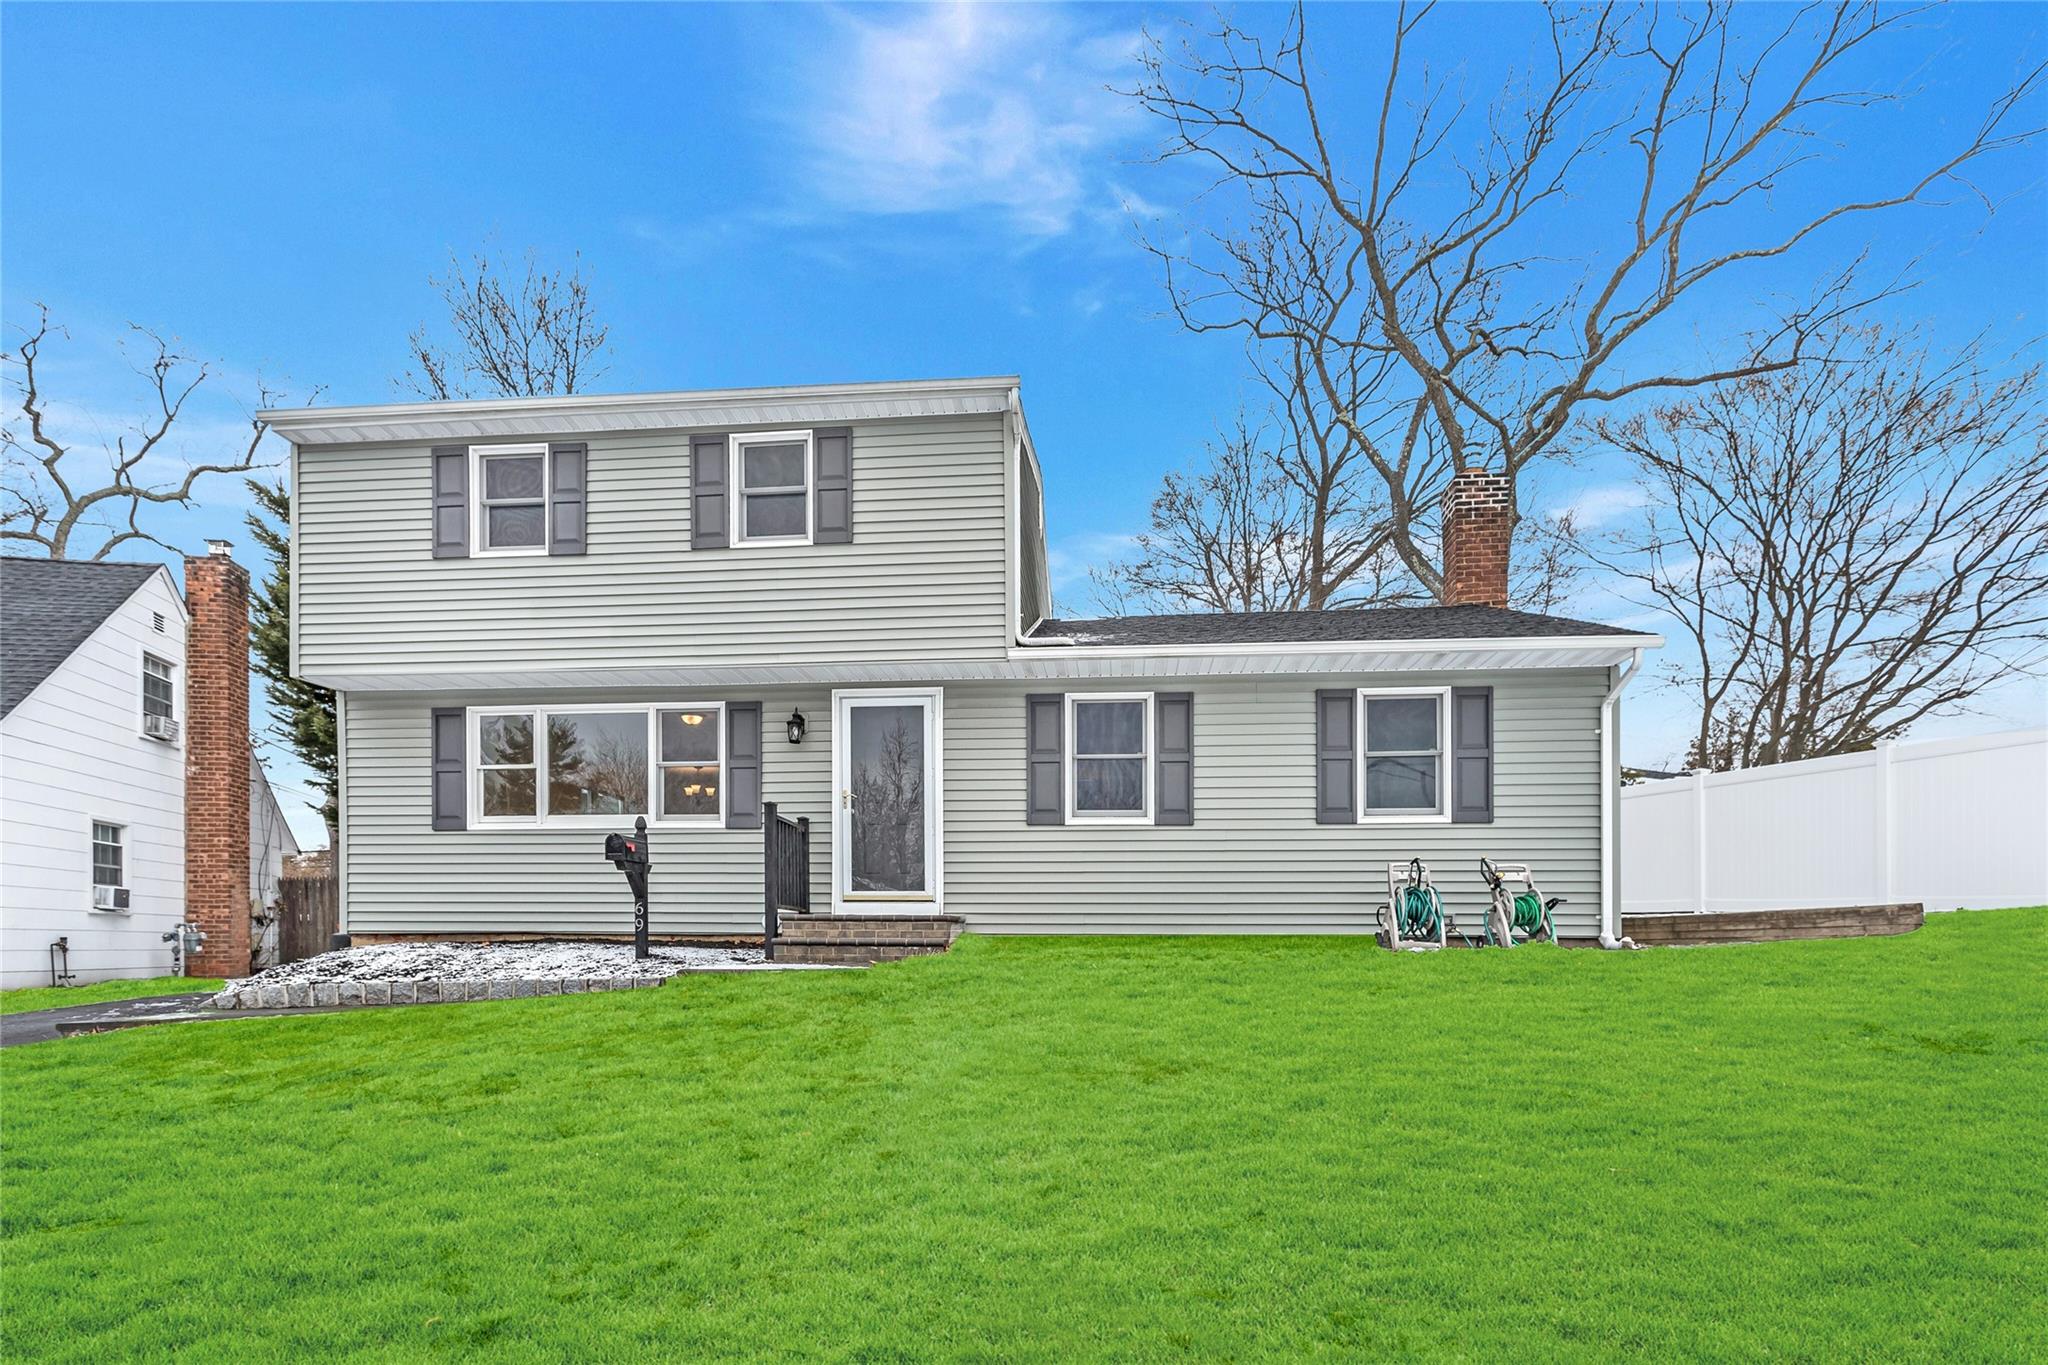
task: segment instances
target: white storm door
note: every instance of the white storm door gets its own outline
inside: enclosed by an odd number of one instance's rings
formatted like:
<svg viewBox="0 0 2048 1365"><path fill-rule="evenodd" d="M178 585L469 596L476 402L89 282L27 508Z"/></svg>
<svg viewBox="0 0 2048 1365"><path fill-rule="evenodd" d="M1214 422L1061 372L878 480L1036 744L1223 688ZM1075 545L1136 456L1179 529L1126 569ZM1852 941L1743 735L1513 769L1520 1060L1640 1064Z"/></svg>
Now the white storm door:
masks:
<svg viewBox="0 0 2048 1365"><path fill-rule="evenodd" d="M887 909L886 902L918 902L918 912L925 912L940 899L942 878L940 693L935 690L836 692L833 761L837 817L834 821L835 900L871 911Z"/></svg>

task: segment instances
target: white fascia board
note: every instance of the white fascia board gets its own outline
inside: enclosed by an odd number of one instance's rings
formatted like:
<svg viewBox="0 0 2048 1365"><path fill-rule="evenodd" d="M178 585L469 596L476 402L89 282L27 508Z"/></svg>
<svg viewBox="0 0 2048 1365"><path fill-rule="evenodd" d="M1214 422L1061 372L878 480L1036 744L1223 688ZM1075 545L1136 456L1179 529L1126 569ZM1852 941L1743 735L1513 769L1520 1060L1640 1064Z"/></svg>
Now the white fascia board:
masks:
<svg viewBox="0 0 2048 1365"><path fill-rule="evenodd" d="M1603 637L1596 640L1505 640L1470 642L1390 642L1385 646L1347 646L1199 652L1012 650L1003 658L949 660L825 661L797 664L742 662L713 665L591 669L572 668L316 671L307 680L342 691L487 691L759 685L795 685L1254 675L1477 672L1610 667L1658 637Z"/></svg>
<svg viewBox="0 0 2048 1365"><path fill-rule="evenodd" d="M1219 643L1174 645L1092 645L1067 640L1042 642L1008 650L1011 660L1052 657L1084 659L1140 658L1190 658L1289 655L1313 656L1350 653L1393 654L1422 653L1581 652L1625 660L1633 650L1661 647L1665 639L1655 634L1623 635L1345 641L1270 642L1254 645Z"/></svg>
<svg viewBox="0 0 2048 1365"><path fill-rule="evenodd" d="M804 424L1005 411L1018 381L1014 375L976 378L558 397L458 400L381 405L263 410L257 418L299 446L423 440L460 440L524 434L586 434L620 431Z"/></svg>

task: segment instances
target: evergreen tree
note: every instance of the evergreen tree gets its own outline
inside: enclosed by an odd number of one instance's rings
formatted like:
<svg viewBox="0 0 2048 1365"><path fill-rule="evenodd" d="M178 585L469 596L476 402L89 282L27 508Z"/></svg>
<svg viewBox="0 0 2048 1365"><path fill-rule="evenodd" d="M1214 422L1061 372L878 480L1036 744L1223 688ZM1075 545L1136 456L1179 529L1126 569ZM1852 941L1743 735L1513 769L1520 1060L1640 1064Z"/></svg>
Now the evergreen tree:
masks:
<svg viewBox="0 0 2048 1365"><path fill-rule="evenodd" d="M251 606L251 650L253 671L265 681L265 694L275 714L269 732L287 744L314 774L314 786L322 798L320 812L332 835L337 825L337 730L334 692L292 676L290 668L290 496L282 479L269 483L254 479L246 481L258 508L245 517L249 530L271 560L268 574L253 590Z"/></svg>

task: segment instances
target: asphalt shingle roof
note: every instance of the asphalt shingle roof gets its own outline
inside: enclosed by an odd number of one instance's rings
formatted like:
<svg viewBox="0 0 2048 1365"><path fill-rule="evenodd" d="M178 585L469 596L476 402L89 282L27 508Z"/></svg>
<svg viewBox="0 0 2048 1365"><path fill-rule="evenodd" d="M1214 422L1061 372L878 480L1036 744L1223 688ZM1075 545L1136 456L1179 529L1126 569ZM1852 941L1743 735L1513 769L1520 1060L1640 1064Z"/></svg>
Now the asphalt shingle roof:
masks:
<svg viewBox="0 0 2048 1365"><path fill-rule="evenodd" d="M1303 643L1371 643L1419 640L1550 638L1642 634L1637 631L1566 618L1481 606L1415 606L1316 611L1175 614L1080 620L1047 619L1031 632L1032 639L1066 638L1093 645L1156 646Z"/></svg>
<svg viewBox="0 0 2048 1365"><path fill-rule="evenodd" d="M153 564L71 561L8 556L0 558L0 716L6 716L92 634L95 629L161 567Z"/></svg>

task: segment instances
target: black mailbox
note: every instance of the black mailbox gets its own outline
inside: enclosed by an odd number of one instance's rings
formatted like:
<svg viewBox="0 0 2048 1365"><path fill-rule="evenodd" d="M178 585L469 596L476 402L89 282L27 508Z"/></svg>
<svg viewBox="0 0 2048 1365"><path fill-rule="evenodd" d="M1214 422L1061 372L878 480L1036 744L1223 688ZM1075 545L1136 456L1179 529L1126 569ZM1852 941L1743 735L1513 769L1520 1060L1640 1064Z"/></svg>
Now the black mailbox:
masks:
<svg viewBox="0 0 2048 1365"><path fill-rule="evenodd" d="M634 835L608 834L605 841L604 856L625 874L635 900L634 933L636 959L645 960L650 956L648 937L648 869L650 865L646 819L637 818Z"/></svg>

